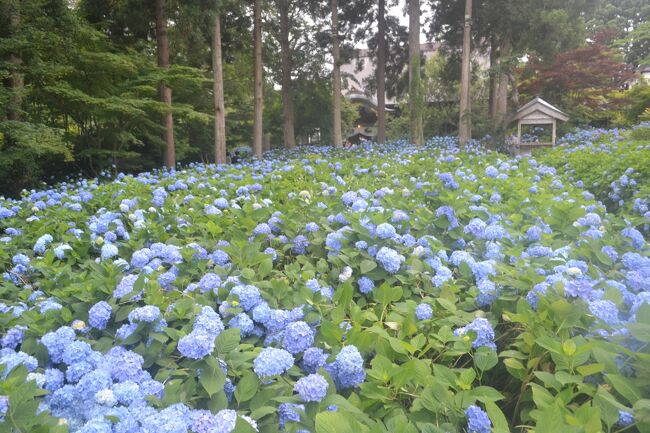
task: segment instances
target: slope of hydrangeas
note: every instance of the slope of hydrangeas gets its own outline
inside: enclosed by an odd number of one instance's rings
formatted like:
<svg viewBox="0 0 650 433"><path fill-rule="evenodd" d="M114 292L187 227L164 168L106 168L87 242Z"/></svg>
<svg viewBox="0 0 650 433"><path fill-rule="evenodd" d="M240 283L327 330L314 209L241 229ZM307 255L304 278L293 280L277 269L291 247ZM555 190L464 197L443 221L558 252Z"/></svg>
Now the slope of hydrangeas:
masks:
<svg viewBox="0 0 650 433"><path fill-rule="evenodd" d="M591 194L563 180L554 168L530 159L512 159L474 147L461 153L452 138L435 138L419 149L399 142L385 147L360 147L349 150L314 148L267 154L265 160L230 166L194 165L177 170L117 176L110 184L86 180L0 202L2 284L0 372L0 431L140 432L175 433L278 432L505 432L517 429L549 432L650 431L650 248L639 229L607 211Z"/></svg>
<svg viewBox="0 0 650 433"><path fill-rule="evenodd" d="M650 122L645 122L629 130L609 129L578 130L574 133L568 134L558 141L561 146L545 152L541 151L538 157L544 163L555 166L580 186L595 194L596 198L604 203L610 211L616 212L632 219L639 228L648 232L650 224L650 216L648 205L650 197Z"/></svg>

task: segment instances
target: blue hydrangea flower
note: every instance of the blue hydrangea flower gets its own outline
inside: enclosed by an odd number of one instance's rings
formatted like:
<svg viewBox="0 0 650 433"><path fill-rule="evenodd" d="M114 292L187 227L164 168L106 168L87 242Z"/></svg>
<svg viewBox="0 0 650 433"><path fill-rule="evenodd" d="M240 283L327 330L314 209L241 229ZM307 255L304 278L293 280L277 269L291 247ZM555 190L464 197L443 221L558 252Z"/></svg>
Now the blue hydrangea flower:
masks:
<svg viewBox="0 0 650 433"><path fill-rule="evenodd" d="M33 251L38 254L43 254L45 251L48 245L53 241L53 237L49 234L45 234L38 238L35 244L34 243Z"/></svg>
<svg viewBox="0 0 650 433"><path fill-rule="evenodd" d="M12 258L12 263L15 265L21 265L25 267L28 267L30 263L30 259L27 255L21 253L14 255Z"/></svg>
<svg viewBox="0 0 650 433"><path fill-rule="evenodd" d="M448 229L451 230L459 226L459 223L455 213L454 209L449 206L442 206L437 209L435 214L437 218L438 217L445 216L449 223Z"/></svg>
<svg viewBox="0 0 650 433"><path fill-rule="evenodd" d="M624 410L619 410L619 417L616 423L618 426L622 427L626 427L631 425L635 422L634 417L634 416L630 411Z"/></svg>
<svg viewBox="0 0 650 433"><path fill-rule="evenodd" d="M135 282L138 280L138 275L125 275L122 279L113 292L113 298L119 299L127 295L133 291Z"/></svg>
<svg viewBox="0 0 650 433"><path fill-rule="evenodd" d="M386 247L382 247L376 254L376 259L381 265L388 273L393 274L399 271L401 263L405 261L405 257L401 255L396 251L390 248Z"/></svg>
<svg viewBox="0 0 650 433"><path fill-rule="evenodd" d="M436 287L440 288L446 281L450 280L453 276L453 272L448 267L444 266L440 266L436 271L436 275L432 278L432 282Z"/></svg>
<svg viewBox="0 0 650 433"><path fill-rule="evenodd" d="M169 289L176 279L176 275L174 272L170 271L166 271L159 275L157 279L158 283L165 289Z"/></svg>
<svg viewBox="0 0 650 433"><path fill-rule="evenodd" d="M595 300L589 302L588 306L591 313L596 317L604 322L610 326L614 326L620 323L619 317L618 316L619 312L617 306L612 301L606 300Z"/></svg>
<svg viewBox="0 0 650 433"><path fill-rule="evenodd" d="M495 283L485 277L477 282L477 287L479 291L476 301L478 306L482 308L488 307L490 305L496 300L497 296L497 289Z"/></svg>
<svg viewBox="0 0 650 433"><path fill-rule="evenodd" d="M279 426L280 430L283 430L287 422L299 422L301 414L305 412L305 406L301 404L283 403L278 406Z"/></svg>
<svg viewBox="0 0 650 433"><path fill-rule="evenodd" d="M416 308L415 312L418 319L419 320L427 320L431 318L433 314L433 312L432 307L428 304L424 303L420 303Z"/></svg>
<svg viewBox="0 0 650 433"><path fill-rule="evenodd" d="M208 410L194 410L191 414L191 419L190 426L191 431L198 433L209 433L218 431L222 427L218 423L217 418Z"/></svg>
<svg viewBox="0 0 650 433"><path fill-rule="evenodd" d="M64 326L53 332L49 332L43 335L41 342L46 348L52 362L57 363L62 362L63 353L67 346L69 346L76 338L75 332L71 327Z"/></svg>
<svg viewBox="0 0 650 433"><path fill-rule="evenodd" d="M73 341L65 348L62 357L62 361L69 366L82 361L89 361L96 357L97 353L98 352L94 352L89 344L83 341Z"/></svg>
<svg viewBox="0 0 650 433"><path fill-rule="evenodd" d="M488 177L492 178L496 178L499 173L498 169L490 165L485 170L485 175Z"/></svg>
<svg viewBox="0 0 650 433"><path fill-rule="evenodd" d="M136 330L138 326L138 324L136 323L131 323L127 324L123 324L120 328L118 328L115 335L118 340L125 340L131 336Z"/></svg>
<svg viewBox="0 0 650 433"><path fill-rule="evenodd" d="M94 328L101 330L105 329L111 316L112 308L106 301L101 301L92 306L89 311L89 325Z"/></svg>
<svg viewBox="0 0 650 433"><path fill-rule="evenodd" d="M487 226L485 222L479 218L473 218L464 228L464 233L470 234L478 238L482 238Z"/></svg>
<svg viewBox="0 0 650 433"><path fill-rule="evenodd" d="M209 306L203 306L201 310L197 315L193 327L194 331L202 332L215 337L221 333L225 329L221 318L217 312L215 312L213 308Z"/></svg>
<svg viewBox="0 0 650 433"><path fill-rule="evenodd" d="M353 344L342 348L331 367L329 371L338 387L343 389L356 387L365 380L365 372L363 359L357 348Z"/></svg>
<svg viewBox="0 0 650 433"><path fill-rule="evenodd" d="M260 223L254 228L253 233L254 236L263 235L267 235L271 234L272 230L268 223Z"/></svg>
<svg viewBox="0 0 650 433"><path fill-rule="evenodd" d="M129 350L127 350L120 346L116 346L109 351L104 357L102 361L103 368L110 372L111 376L115 381L122 382L129 380L139 383L144 374L142 367L144 360L141 355Z"/></svg>
<svg viewBox="0 0 650 433"><path fill-rule="evenodd" d="M593 284L589 281L585 279L580 279L578 280L572 280L566 283L564 290L567 297L576 298L581 298L584 300L589 300L593 292Z"/></svg>
<svg viewBox="0 0 650 433"><path fill-rule="evenodd" d="M339 231L329 233L326 237L325 243L327 247L335 251L339 251L343 246L342 242L345 240L345 236Z"/></svg>
<svg viewBox="0 0 650 433"><path fill-rule="evenodd" d="M531 226L526 232L526 239L530 242L535 242L541 240L542 230L539 226Z"/></svg>
<svg viewBox="0 0 650 433"><path fill-rule="evenodd" d="M4 417L7 413L9 409L9 400L8 396L3 395L1 396L0 397L0 421L4 421Z"/></svg>
<svg viewBox="0 0 650 433"><path fill-rule="evenodd" d="M320 348L311 347L304 351L303 355L302 364L302 368L307 372L312 374L317 372L321 367L325 366L328 355Z"/></svg>
<svg viewBox="0 0 650 433"><path fill-rule="evenodd" d="M306 231L311 233L315 232L319 230L319 225L314 222L310 222L305 225L305 229Z"/></svg>
<svg viewBox="0 0 650 433"><path fill-rule="evenodd" d="M321 288L319 283L318 280L314 279L309 279L305 284L307 288L309 288L313 293L318 292Z"/></svg>
<svg viewBox="0 0 650 433"><path fill-rule="evenodd" d="M44 370L45 380L43 388L51 392L52 392L60 388L64 385L64 374L60 370L53 368L49 368Z"/></svg>
<svg viewBox="0 0 650 433"><path fill-rule="evenodd" d="M259 289L257 287L250 285L237 285L231 289L230 294L238 297L240 304L241 308L245 311L250 311L263 300L260 293Z"/></svg>
<svg viewBox="0 0 650 433"><path fill-rule="evenodd" d="M129 313L128 318L131 323L144 322L150 323L156 321L161 317L161 313L160 309L156 306L150 305L145 305L147 306L140 307L133 310Z"/></svg>
<svg viewBox="0 0 650 433"><path fill-rule="evenodd" d="M644 247L645 241L643 234L633 227L627 227L621 231L621 235L627 238L631 241L632 245L635 249L640 249Z"/></svg>
<svg viewBox="0 0 650 433"><path fill-rule="evenodd" d="M131 266L138 268L142 268L146 266L150 261L153 257L153 252L147 248L143 248L145 249L138 250L134 252L131 258Z"/></svg>
<svg viewBox="0 0 650 433"><path fill-rule="evenodd" d="M363 276L358 281L359 290L361 293L366 294L371 293L374 288L374 283L370 278Z"/></svg>
<svg viewBox="0 0 650 433"><path fill-rule="evenodd" d="M391 224L387 223L382 223L377 226L376 231L376 235L381 239L392 239L397 233L396 229Z"/></svg>
<svg viewBox="0 0 650 433"><path fill-rule="evenodd" d="M184 336L179 340L177 348L182 355L191 359L201 359L211 354L215 346L215 337L205 332L195 330Z"/></svg>
<svg viewBox="0 0 650 433"><path fill-rule="evenodd" d="M297 235L293 240L293 246L292 250L294 254L306 254L307 250L306 249L310 244L306 236L302 235Z"/></svg>
<svg viewBox="0 0 650 433"><path fill-rule="evenodd" d="M28 371L33 372L38 366L38 361L33 357L23 352L15 352L10 349L3 349L0 353L0 365L5 365L6 367L3 373L3 378L5 378L12 369L19 365L24 365Z"/></svg>
<svg viewBox="0 0 650 433"><path fill-rule="evenodd" d="M49 298L45 300L41 302L40 302L38 306L41 313L44 313L48 311L54 311L62 309L63 307L61 304L52 298Z"/></svg>
<svg viewBox="0 0 650 433"><path fill-rule="evenodd" d="M294 362L293 356L287 350L268 347L261 351L254 361L253 366L254 372L261 378L278 375L283 373L293 366Z"/></svg>
<svg viewBox="0 0 650 433"><path fill-rule="evenodd" d="M1 342L3 348L16 349L22 342L24 338L25 331L27 330L27 327L21 325L17 325L7 330L6 334L2 337Z"/></svg>
<svg viewBox="0 0 650 433"><path fill-rule="evenodd" d="M106 244L102 245L101 252L101 259L103 260L107 260L112 258L118 256L119 252L117 247L113 244L109 243L104 243Z"/></svg>
<svg viewBox="0 0 650 433"><path fill-rule="evenodd" d="M476 318L469 324L464 327L459 328L454 331L455 336L465 335L469 331L473 331L476 333L476 337L471 346L476 349L476 348L485 346L496 350L496 346L494 342L495 334L492 326L486 318Z"/></svg>
<svg viewBox="0 0 650 433"><path fill-rule="evenodd" d="M305 321L297 321L289 324L286 328L282 344L284 349L294 355L304 351L312 345L314 340L314 331Z"/></svg>
<svg viewBox="0 0 650 433"><path fill-rule="evenodd" d="M438 175L439 179L445 186L446 187L450 189L455 190L459 188L459 184L455 181L453 175L450 173L442 173Z"/></svg>
<svg viewBox="0 0 650 433"><path fill-rule="evenodd" d="M229 328L238 328L240 331L240 336L243 338L249 335L253 332L254 326L254 322L247 314L242 312L232 318L228 324Z"/></svg>
<svg viewBox="0 0 650 433"><path fill-rule="evenodd" d="M328 383L322 375L318 374L311 374L298 380L294 386L294 391L298 393L301 399L306 402L320 402L326 395L328 387Z"/></svg>
<svg viewBox="0 0 650 433"><path fill-rule="evenodd" d="M486 412L473 404L466 409L465 414L467 417L468 422L467 427L467 433L491 433L491 422Z"/></svg>
<svg viewBox="0 0 650 433"><path fill-rule="evenodd" d="M220 249L216 249L213 253L209 255L210 260L213 262L218 266L224 267L228 265L230 261L230 257L227 253Z"/></svg>

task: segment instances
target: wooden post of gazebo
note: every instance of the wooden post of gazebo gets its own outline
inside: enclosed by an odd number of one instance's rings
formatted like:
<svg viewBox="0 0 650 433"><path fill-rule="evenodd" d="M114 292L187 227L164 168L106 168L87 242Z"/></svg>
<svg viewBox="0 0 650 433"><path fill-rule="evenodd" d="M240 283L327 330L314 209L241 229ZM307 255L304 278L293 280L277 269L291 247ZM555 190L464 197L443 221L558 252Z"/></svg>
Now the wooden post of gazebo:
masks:
<svg viewBox="0 0 650 433"><path fill-rule="evenodd" d="M566 122L569 118L564 112L538 97L519 108L513 120L517 120L517 154L525 153L529 154L534 148L552 146L556 144L557 125L557 121ZM552 125L552 137L550 143L546 142L523 143L521 139L522 131L522 125Z"/></svg>

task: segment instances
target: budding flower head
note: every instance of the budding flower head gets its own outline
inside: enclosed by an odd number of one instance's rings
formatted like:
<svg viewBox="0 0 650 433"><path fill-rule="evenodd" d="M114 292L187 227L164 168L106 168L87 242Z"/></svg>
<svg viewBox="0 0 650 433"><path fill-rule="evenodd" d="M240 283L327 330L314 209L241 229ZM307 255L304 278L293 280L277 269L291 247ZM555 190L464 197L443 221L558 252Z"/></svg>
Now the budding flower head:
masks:
<svg viewBox="0 0 650 433"><path fill-rule="evenodd" d="M577 267L569 267L567 270L567 274L571 276L577 277L582 276L582 271Z"/></svg>
<svg viewBox="0 0 650 433"><path fill-rule="evenodd" d="M84 321L80 320L75 320L72 324L72 326L71 327L76 330L81 330L87 327Z"/></svg>
<svg viewBox="0 0 650 433"><path fill-rule="evenodd" d="M347 266L346 266L339 275L339 280L342 282L344 282L348 280L352 275L352 271L351 267Z"/></svg>

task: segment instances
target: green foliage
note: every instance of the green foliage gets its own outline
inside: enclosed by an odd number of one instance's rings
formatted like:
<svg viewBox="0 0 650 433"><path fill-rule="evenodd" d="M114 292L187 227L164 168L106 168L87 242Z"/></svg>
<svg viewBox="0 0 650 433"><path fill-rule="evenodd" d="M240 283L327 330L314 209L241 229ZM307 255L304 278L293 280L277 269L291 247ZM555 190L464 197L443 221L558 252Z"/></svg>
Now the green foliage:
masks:
<svg viewBox="0 0 650 433"><path fill-rule="evenodd" d="M649 127L643 126L622 133L618 130L600 132L594 131L592 136L588 138L590 144L581 147L579 151L573 147L558 147L544 151L540 151L539 156L541 160L560 169L574 180L581 180L587 190L591 192L612 211L619 209L619 201L629 199L637 189L645 189L650 187L650 153L646 147ZM620 179L627 172L629 179L636 181L636 186L620 185ZM611 187L616 184L616 191Z"/></svg>
<svg viewBox="0 0 650 433"><path fill-rule="evenodd" d="M6 377L0 380L0 395L8 397L8 410L4 417L4 421L0 423L0 433L24 432L47 433L64 433L68 431L67 426L60 424L58 418L53 417L47 412L38 412L39 399L48 393L37 386L34 380L27 380L28 371L25 367L20 366L10 371Z"/></svg>

